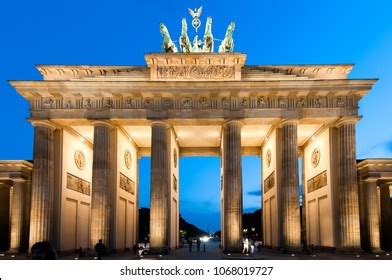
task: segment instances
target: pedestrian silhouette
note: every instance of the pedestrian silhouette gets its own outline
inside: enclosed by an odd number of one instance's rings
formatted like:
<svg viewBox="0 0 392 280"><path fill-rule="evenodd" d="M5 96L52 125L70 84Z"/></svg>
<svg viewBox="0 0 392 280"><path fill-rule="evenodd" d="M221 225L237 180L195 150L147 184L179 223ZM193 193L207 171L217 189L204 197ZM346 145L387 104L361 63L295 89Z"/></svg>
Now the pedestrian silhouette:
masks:
<svg viewBox="0 0 392 280"><path fill-rule="evenodd" d="M96 244L94 248L98 255L98 260L102 260L102 258L106 253L107 249L106 251L106 247L103 243L101 238L97 244Z"/></svg>
<svg viewBox="0 0 392 280"><path fill-rule="evenodd" d="M189 237L188 241L189 247L189 252L193 251L192 250L192 237Z"/></svg>
<svg viewBox="0 0 392 280"><path fill-rule="evenodd" d="M197 250L199 253L200 249L201 241L200 242L200 237L197 237L196 246L197 244Z"/></svg>
<svg viewBox="0 0 392 280"><path fill-rule="evenodd" d="M262 241L258 242L257 249L258 247L258 252L261 252L261 245L262 247L261 242Z"/></svg>
<svg viewBox="0 0 392 280"><path fill-rule="evenodd" d="M79 256L78 257L79 259L84 257L85 255L85 251L84 253L82 247L78 247L80 248L77 250L77 252Z"/></svg>

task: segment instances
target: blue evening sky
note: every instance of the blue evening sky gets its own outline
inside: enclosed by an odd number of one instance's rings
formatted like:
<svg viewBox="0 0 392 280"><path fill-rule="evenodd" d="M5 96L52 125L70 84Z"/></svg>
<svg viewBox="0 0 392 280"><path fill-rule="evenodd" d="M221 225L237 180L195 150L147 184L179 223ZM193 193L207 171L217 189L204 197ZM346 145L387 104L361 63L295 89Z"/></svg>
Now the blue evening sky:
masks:
<svg viewBox="0 0 392 280"><path fill-rule="evenodd" d="M374 157L392 157L392 78L392 2L388 0L361 1L357 0L251 1L216 1L170 0L160 1L70 0L64 1L42 0L1 0L0 8L0 159L32 159L33 129L25 119L29 114L29 104L11 88L6 80L15 79L24 80L42 79L34 64L144 65L144 53L160 51L161 41L159 22L165 22L174 40L179 36L182 17L187 17L189 26L188 7L196 8L203 4L202 33L206 16L213 16L213 33L215 38L223 38L226 27L232 19L236 21L235 40L235 50L248 54L247 64L356 63L350 78L380 78L372 91L360 103L360 112L363 116L357 127L357 158ZM207 230L219 229L219 157L187 157L180 160L180 211L186 219ZM244 207L248 212L260 207L260 159L256 157L243 157L244 183ZM141 158L140 163L140 206L149 206L149 158Z"/></svg>

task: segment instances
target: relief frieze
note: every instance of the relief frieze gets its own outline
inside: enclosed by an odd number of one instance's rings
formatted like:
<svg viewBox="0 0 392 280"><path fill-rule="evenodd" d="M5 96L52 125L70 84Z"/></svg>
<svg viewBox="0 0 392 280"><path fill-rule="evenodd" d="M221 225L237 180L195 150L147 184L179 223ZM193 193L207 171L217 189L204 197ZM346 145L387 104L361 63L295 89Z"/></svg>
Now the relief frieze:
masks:
<svg viewBox="0 0 392 280"><path fill-rule="evenodd" d="M178 187L178 184L176 176L173 174L173 187L174 191L178 192L177 191Z"/></svg>
<svg viewBox="0 0 392 280"><path fill-rule="evenodd" d="M97 100L95 100L91 98L87 97L88 98L83 98L82 105L84 109L96 109Z"/></svg>
<svg viewBox="0 0 392 280"><path fill-rule="evenodd" d="M327 97L300 97L296 98L259 96L245 97L210 97L208 96L194 97L189 96L176 98L170 97L162 97L154 98L150 97L144 98L95 98L91 97L77 98L42 98L32 102L32 109L51 110L59 109L72 110L76 109L93 110L126 109L129 110L168 110L177 109L181 110L200 109L213 109L234 110L259 109L314 108L342 108L357 109L357 99L354 97L349 98L343 97L325 98Z"/></svg>
<svg viewBox="0 0 392 280"><path fill-rule="evenodd" d="M315 176L307 181L307 192L310 193L319 189L323 187L327 186L327 172L326 170L321 173Z"/></svg>
<svg viewBox="0 0 392 280"><path fill-rule="evenodd" d="M275 186L275 171L273 171L264 181L263 187L264 193L264 194L268 192L270 190Z"/></svg>
<svg viewBox="0 0 392 280"><path fill-rule="evenodd" d="M215 65L204 66L196 65L185 65L183 66L158 66L156 72L157 70L157 79L168 80L180 79L187 80L226 80L235 78L235 71L234 67Z"/></svg>
<svg viewBox="0 0 392 280"><path fill-rule="evenodd" d="M83 194L90 196L91 192L91 186L90 182L84 180L80 178L69 173L67 173L67 181L66 188Z"/></svg>
<svg viewBox="0 0 392 280"><path fill-rule="evenodd" d="M120 173L120 188L133 195L135 194L135 183L131 179L124 175L125 174Z"/></svg>

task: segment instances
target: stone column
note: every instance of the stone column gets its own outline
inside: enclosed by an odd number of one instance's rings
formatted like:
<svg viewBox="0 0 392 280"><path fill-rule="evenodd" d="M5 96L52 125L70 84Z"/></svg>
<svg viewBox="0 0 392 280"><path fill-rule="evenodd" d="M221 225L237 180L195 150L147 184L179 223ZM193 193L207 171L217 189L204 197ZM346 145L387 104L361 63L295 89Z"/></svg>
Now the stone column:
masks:
<svg viewBox="0 0 392 280"><path fill-rule="evenodd" d="M242 214L243 210L242 191L242 169L241 146L241 123L236 121L231 121L225 124L223 131L223 174L224 190L223 194L224 206L223 212L224 218L224 236L225 248L227 252L236 252L241 251L242 241Z"/></svg>
<svg viewBox="0 0 392 280"><path fill-rule="evenodd" d="M338 184L337 193L339 197L338 230L338 250L343 251L347 251L360 250L360 234L358 188L357 178L356 157L355 128L356 119L341 120L337 125L337 145L338 161L337 169L338 175Z"/></svg>
<svg viewBox="0 0 392 280"><path fill-rule="evenodd" d="M23 181L13 181L13 189L11 201L11 211L10 215L11 219L10 224L11 224L10 235L10 251L15 252L19 252L21 245L23 233L24 206L26 202L24 196L25 191L24 188L25 186Z"/></svg>
<svg viewBox="0 0 392 280"><path fill-rule="evenodd" d="M106 246L114 248L110 237L113 229L112 225L114 222L112 218L113 205L113 198L115 191L114 186L116 181L114 175L115 156L114 152L116 148L115 134L115 130L109 123L103 122L94 122L94 136L93 159L92 184L91 211L90 243L93 248L101 238Z"/></svg>
<svg viewBox="0 0 392 280"><path fill-rule="evenodd" d="M381 251L380 246L380 231L379 210L377 188L377 180L371 181L359 181L359 193L360 215L361 242L363 249L373 252L377 252Z"/></svg>
<svg viewBox="0 0 392 280"><path fill-rule="evenodd" d="M386 184L380 187L380 208L381 225L382 249L388 251L392 250L392 222L391 217L392 219L390 196L390 186Z"/></svg>
<svg viewBox="0 0 392 280"><path fill-rule="evenodd" d="M38 123L34 125L34 150L33 159L34 163L32 175L30 225L29 248L37 242L42 241L52 241L53 217L54 182L54 143L53 139L55 127L46 124Z"/></svg>
<svg viewBox="0 0 392 280"><path fill-rule="evenodd" d="M151 179L150 202L150 247L152 252L165 252L168 250L169 242L170 214L170 128L165 122L152 122L151 163Z"/></svg>
<svg viewBox="0 0 392 280"><path fill-rule="evenodd" d="M305 189L306 184L306 180L305 160L304 153L302 150L302 187L301 185L302 191L302 214L300 218L301 220L302 225L301 232L301 242L302 244L307 245L307 232L306 213L306 187Z"/></svg>
<svg viewBox="0 0 392 280"><path fill-rule="evenodd" d="M282 232L282 247L289 250L296 250L300 248L301 242L300 213L299 197L298 166L297 121L285 121L280 125L278 136L278 149L280 149L280 153L278 165L278 192L280 196Z"/></svg>

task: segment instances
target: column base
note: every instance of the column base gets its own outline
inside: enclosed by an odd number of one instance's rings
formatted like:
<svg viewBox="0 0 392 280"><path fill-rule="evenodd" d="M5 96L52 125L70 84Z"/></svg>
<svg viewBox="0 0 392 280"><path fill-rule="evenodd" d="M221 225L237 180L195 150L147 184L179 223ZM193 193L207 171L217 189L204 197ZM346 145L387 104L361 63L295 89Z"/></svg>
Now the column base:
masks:
<svg viewBox="0 0 392 280"><path fill-rule="evenodd" d="M20 252L19 248L11 248L6 252L11 253L20 253L21 251Z"/></svg>
<svg viewBox="0 0 392 280"><path fill-rule="evenodd" d="M372 253L377 253L375 254L380 253L386 252L380 248L371 248L370 251Z"/></svg>
<svg viewBox="0 0 392 280"><path fill-rule="evenodd" d="M223 251L223 253L242 253L243 248L241 247L225 247Z"/></svg>
<svg viewBox="0 0 392 280"><path fill-rule="evenodd" d="M300 247L282 247L281 250L283 253L297 253L302 252L302 248Z"/></svg>
<svg viewBox="0 0 392 280"><path fill-rule="evenodd" d="M170 253L170 248L166 247L161 247L157 248L152 248L148 251L147 255L153 255L164 254L166 255Z"/></svg>
<svg viewBox="0 0 392 280"><path fill-rule="evenodd" d="M347 254L361 254L365 252L360 248L356 247L342 247L340 248L336 248L336 253Z"/></svg>

